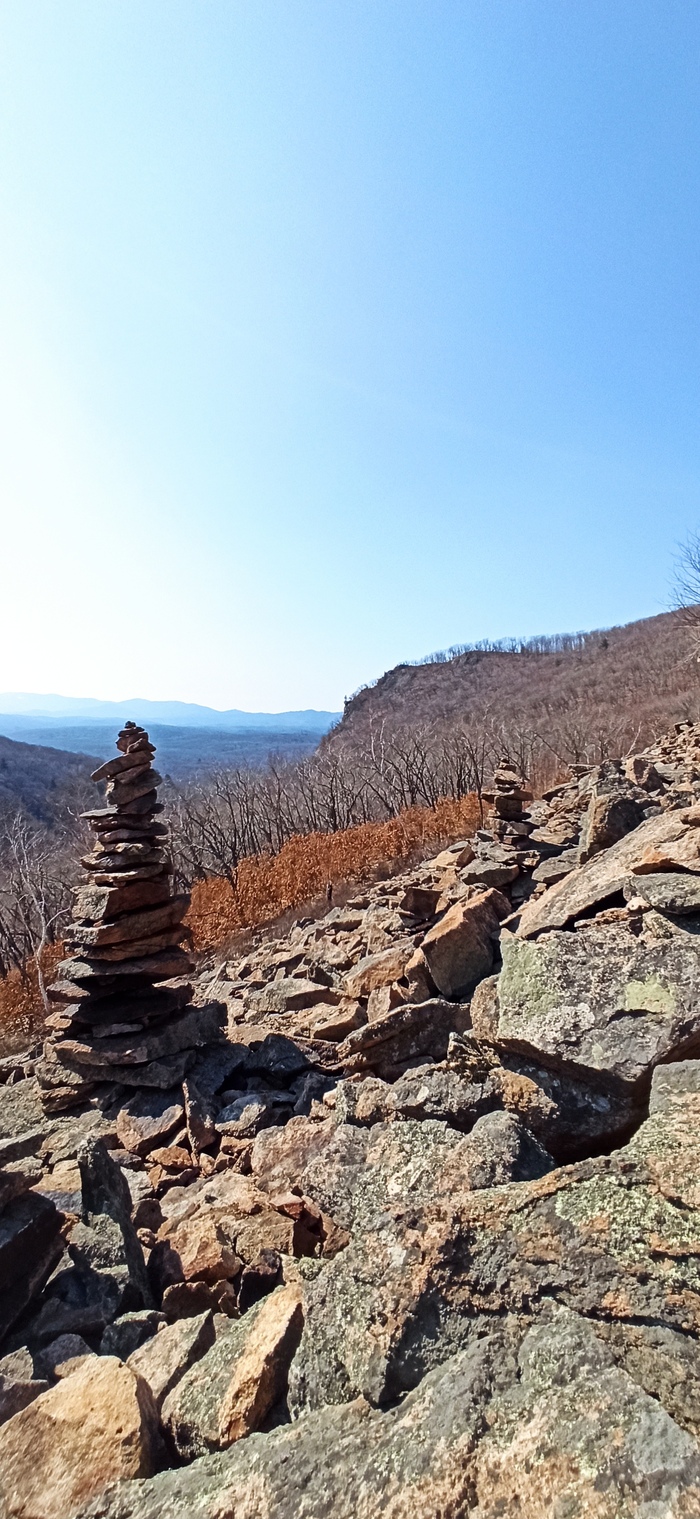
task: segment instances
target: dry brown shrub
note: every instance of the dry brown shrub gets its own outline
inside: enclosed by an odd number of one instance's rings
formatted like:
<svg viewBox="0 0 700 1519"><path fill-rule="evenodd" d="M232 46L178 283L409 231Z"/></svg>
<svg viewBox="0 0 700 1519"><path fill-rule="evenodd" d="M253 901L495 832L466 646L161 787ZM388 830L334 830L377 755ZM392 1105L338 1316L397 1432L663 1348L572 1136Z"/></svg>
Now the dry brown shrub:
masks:
<svg viewBox="0 0 700 1519"><path fill-rule="evenodd" d="M11 1054L27 1048L41 1038L44 1020L44 1009L39 989L36 963L31 959L21 972L16 969L11 970L6 977L0 979L0 1053ZM57 965L66 953L61 943L47 946L41 957L42 971L46 983L51 982Z"/></svg>
<svg viewBox="0 0 700 1519"><path fill-rule="evenodd" d="M456 800L441 799L434 808L410 808L388 822L372 822L331 834L314 833L290 839L276 855L247 857L239 865L235 889L219 877L194 884L188 921L196 951L219 948L231 934L245 928L261 926L322 893L328 881L338 884L370 878L377 871L392 867L461 836L470 835L481 819L475 795Z"/></svg>

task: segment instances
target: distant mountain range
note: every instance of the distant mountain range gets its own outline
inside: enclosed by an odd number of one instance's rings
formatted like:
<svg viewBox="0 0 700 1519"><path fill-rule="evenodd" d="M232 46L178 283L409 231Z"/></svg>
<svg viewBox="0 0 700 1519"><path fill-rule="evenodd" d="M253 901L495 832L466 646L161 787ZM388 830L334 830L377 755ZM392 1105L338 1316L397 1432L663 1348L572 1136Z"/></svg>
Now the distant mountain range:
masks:
<svg viewBox="0 0 700 1519"><path fill-rule="evenodd" d="M139 697L118 702L87 698L73 698L50 694L18 693L0 693L0 730L11 736L6 719L10 719L18 737L21 730L63 727L109 722L121 727L126 720L137 721L144 725L154 724L185 728L206 728L226 732L249 730L269 730L278 733L288 731L323 734L342 716L340 712L309 710L274 713L252 713L237 709L219 710L201 705L176 701L150 701Z"/></svg>

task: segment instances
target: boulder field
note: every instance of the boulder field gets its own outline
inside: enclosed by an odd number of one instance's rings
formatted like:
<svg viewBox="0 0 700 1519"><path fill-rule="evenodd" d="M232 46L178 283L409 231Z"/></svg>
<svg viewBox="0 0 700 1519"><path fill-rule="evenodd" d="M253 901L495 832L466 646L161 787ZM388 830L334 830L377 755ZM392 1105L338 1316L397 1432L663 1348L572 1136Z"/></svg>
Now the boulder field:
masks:
<svg viewBox="0 0 700 1519"><path fill-rule="evenodd" d="M148 1019L138 970L133 1018L126 989L99 991L120 1009L101 1033L99 999L90 987L90 1078L47 1086L46 1071L61 1040L64 1072L78 1064L61 1014L44 1048L0 1061L0 1516L4 1519L319 1519L691 1519L700 1509L700 727L684 723L645 753L577 772L538 801L505 760L495 774L486 826L419 866L368 886L340 907L252 937L245 953L200 963L170 1009L160 982ZM115 924L124 903L104 899Z"/></svg>

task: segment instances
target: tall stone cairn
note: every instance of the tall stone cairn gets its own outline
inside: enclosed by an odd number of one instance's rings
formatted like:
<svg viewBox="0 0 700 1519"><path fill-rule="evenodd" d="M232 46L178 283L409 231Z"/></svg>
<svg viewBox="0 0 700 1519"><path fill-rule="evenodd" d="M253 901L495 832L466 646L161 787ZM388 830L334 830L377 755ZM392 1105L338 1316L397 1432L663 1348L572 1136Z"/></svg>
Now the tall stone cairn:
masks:
<svg viewBox="0 0 700 1519"><path fill-rule="evenodd" d="M534 826L523 817L523 804L533 801L533 794L528 788L525 780L505 756L500 760L499 765L494 774L492 790L483 792L484 799L493 805L493 815L489 823L492 831L499 840L513 843L527 837Z"/></svg>
<svg viewBox="0 0 700 1519"><path fill-rule="evenodd" d="M168 829L156 818L163 809L156 796L161 778L152 765L155 750L145 730L129 721L119 734L116 745L120 755L97 768L91 779L105 783L105 806L83 814L96 838L91 852L81 860L90 882L76 889L72 923L64 936L72 955L58 966L58 978L47 992L53 1008L48 1020L49 1036L37 1070L45 1108L51 1112L76 1105L108 1083L167 1088L183 1078L191 1048L204 1042L200 1012L187 1006L193 991L187 977L194 966L183 945L189 934L183 923L190 897L172 894L172 865L165 843Z"/></svg>

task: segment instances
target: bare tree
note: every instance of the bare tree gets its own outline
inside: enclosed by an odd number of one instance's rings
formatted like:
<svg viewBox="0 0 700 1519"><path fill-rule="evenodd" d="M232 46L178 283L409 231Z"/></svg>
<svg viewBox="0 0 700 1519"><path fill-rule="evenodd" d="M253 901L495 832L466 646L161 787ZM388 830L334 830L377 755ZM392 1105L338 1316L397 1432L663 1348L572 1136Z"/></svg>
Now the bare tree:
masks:
<svg viewBox="0 0 700 1519"><path fill-rule="evenodd" d="M27 964L33 959L42 1001L47 1012L49 1006L44 982L42 959L45 948L55 941L58 927L68 917L74 865L65 846L65 839L56 839L43 827L34 825L19 812L4 824L0 837L0 970L4 974L14 966L25 976Z"/></svg>
<svg viewBox="0 0 700 1519"><path fill-rule="evenodd" d="M676 562L673 604L674 608L681 614L682 623L690 631L693 657L700 660L700 531L689 534L684 544L680 547Z"/></svg>

